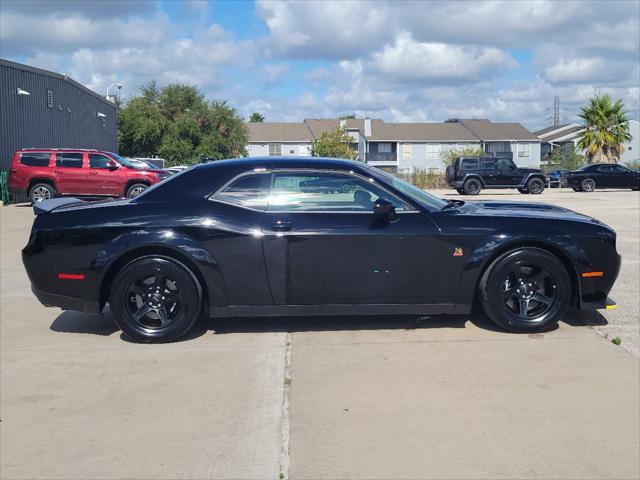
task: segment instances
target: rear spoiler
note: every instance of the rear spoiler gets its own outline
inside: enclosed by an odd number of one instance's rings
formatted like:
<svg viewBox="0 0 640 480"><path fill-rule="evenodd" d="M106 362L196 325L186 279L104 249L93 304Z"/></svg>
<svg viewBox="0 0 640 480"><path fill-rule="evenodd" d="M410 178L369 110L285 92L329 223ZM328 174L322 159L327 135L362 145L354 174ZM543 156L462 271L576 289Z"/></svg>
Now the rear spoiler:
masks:
<svg viewBox="0 0 640 480"><path fill-rule="evenodd" d="M48 200L44 200L33 204L33 209L36 216L42 214L51 212L61 207L73 204L80 203L84 203L80 199L73 197L64 197L62 198L57 198Z"/></svg>

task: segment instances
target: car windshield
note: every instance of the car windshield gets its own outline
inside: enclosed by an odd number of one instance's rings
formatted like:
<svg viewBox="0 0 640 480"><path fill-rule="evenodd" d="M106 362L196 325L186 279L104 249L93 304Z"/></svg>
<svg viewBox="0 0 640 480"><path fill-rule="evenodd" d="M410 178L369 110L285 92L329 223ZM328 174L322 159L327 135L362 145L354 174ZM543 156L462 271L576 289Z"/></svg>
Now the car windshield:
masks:
<svg viewBox="0 0 640 480"><path fill-rule="evenodd" d="M368 166L368 168L375 171L376 175L383 178L396 189L411 198L419 204L431 209L441 209L448 204L448 202L426 192L413 185L377 168Z"/></svg>

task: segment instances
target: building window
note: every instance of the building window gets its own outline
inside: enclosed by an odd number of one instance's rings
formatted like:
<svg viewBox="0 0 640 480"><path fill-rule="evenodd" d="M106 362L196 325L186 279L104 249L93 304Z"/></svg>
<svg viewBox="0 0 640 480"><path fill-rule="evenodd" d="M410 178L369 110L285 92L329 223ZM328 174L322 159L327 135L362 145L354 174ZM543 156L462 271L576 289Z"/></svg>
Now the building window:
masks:
<svg viewBox="0 0 640 480"><path fill-rule="evenodd" d="M531 157L531 144L529 143L519 143L518 146L517 150L518 154L518 157Z"/></svg>
<svg viewBox="0 0 640 480"><path fill-rule="evenodd" d="M52 90L47 90L47 107L49 108L53 108L54 105L53 92Z"/></svg>
<svg viewBox="0 0 640 480"><path fill-rule="evenodd" d="M391 143L378 143L378 153L390 153L392 152L392 148Z"/></svg>
<svg viewBox="0 0 640 480"><path fill-rule="evenodd" d="M412 156L412 145L410 144L403 144L403 160L411 160Z"/></svg>
<svg viewBox="0 0 640 480"><path fill-rule="evenodd" d="M427 160L438 160L440 156L441 148L440 149L440 144L427 144L426 147L426 156Z"/></svg>
<svg viewBox="0 0 640 480"><path fill-rule="evenodd" d="M282 145L280 144L269 144L269 156L281 156L282 154Z"/></svg>

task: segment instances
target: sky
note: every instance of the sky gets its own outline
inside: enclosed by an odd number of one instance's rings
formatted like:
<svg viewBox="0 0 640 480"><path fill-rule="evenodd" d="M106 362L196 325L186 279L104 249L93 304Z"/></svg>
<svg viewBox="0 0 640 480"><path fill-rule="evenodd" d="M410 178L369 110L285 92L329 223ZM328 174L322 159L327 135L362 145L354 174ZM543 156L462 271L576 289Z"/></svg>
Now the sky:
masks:
<svg viewBox="0 0 640 480"><path fill-rule="evenodd" d="M263 114L267 121L300 121L305 118L326 118L353 113L392 122L437 122L452 118L487 118L493 121L517 121L534 130L551 124L554 96L559 95L561 122L575 122L580 108L596 91L624 101L630 119L640 117L640 1L445 1L230 1L28 0L1 0L0 5L0 57L65 74L103 95L111 82L123 83L120 95L126 99L138 94L139 86L155 79L160 86L175 82L197 85L209 100L225 100L246 118L255 110Z"/></svg>

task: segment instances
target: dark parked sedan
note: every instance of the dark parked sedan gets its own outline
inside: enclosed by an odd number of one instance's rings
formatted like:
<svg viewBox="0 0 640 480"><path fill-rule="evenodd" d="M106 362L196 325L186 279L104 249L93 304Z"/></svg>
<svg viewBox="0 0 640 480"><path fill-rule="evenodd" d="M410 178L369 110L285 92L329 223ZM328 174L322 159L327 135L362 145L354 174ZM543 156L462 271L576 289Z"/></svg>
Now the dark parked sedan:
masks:
<svg viewBox="0 0 640 480"><path fill-rule="evenodd" d="M629 169L621 165L613 164L593 164L586 165L577 170L573 170L567 174L567 185L576 191L589 192L599 189L613 188L639 190L640 188L640 173Z"/></svg>
<svg viewBox="0 0 640 480"><path fill-rule="evenodd" d="M89 312L101 312L108 302L117 323L127 335L150 342L171 341L186 333L202 313L212 316L259 316L355 314L468 314L476 298L496 324L519 333L548 329L572 306L585 309L614 307L608 296L621 266L614 231L597 220L566 209L537 203L444 201L366 164L341 160L267 157L213 162L192 167L151 188L134 199L85 203L68 198L45 201L35 206L36 218L22 257L36 295L43 304ZM308 182L345 184L348 189L307 189Z"/></svg>

